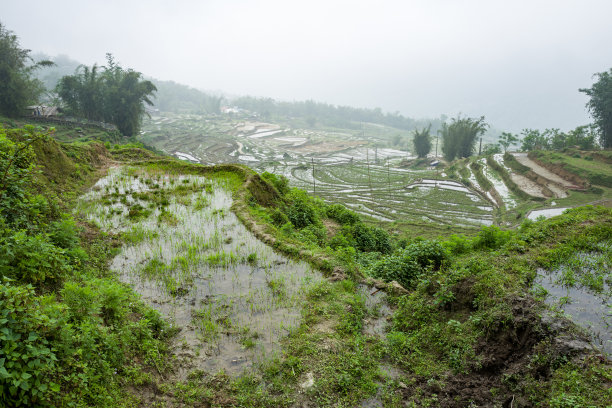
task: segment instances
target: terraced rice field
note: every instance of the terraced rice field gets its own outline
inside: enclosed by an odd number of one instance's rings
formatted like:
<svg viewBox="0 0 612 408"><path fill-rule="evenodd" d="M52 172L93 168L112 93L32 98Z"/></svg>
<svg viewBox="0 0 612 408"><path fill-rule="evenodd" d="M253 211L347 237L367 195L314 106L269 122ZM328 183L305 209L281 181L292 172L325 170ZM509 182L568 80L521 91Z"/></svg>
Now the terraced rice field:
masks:
<svg viewBox="0 0 612 408"><path fill-rule="evenodd" d="M104 230L123 234L128 243L113 260L112 267L122 281L131 286L149 303L181 329L175 344L175 355L180 359L184 375L194 368L237 374L262 359L270 357L279 351L279 339L299 325L304 292L323 278L308 265L285 258L258 240L244 227L230 210L232 199L225 183L194 176L177 176L135 168L114 168L81 199L79 210Z"/></svg>
<svg viewBox="0 0 612 408"><path fill-rule="evenodd" d="M483 176L492 184L494 191L485 191L467 162L460 164L458 169L466 186L449 179L445 174L434 170L411 170L399 167L404 159L413 159L407 151L372 146L373 142L384 142L395 133L393 128L368 124L365 132L353 129L308 129L292 128L289 124L269 123L256 118L220 116L177 115L165 114L146 123L143 140L180 159L208 164L229 162L242 163L260 172L266 171L287 176L291 186L302 188L330 202L342 203L376 223L394 228L400 225L419 225L419 231L435 226L438 231L451 227L459 227L464 232L495 223L514 225L531 210L547 208L551 199L565 199L572 183L543 168L521 154L514 155L518 161L528 166L538 175L550 181L543 185L511 170L504 162L502 153L492 157L510 176L511 181L528 195L545 200L539 202L528 200L507 186L501 175L487 164L486 158L474 158L480 164ZM572 193L570 206L581 202L580 193Z"/></svg>
<svg viewBox="0 0 612 408"><path fill-rule="evenodd" d="M490 203L472 190L459 183L448 180L422 179L428 176L435 177L435 171L414 171L377 165L367 165L352 163L340 163L338 164L316 164L314 174L312 168L307 165L297 166L273 166L266 169L271 172L284 175L290 179L291 184L312 192L328 201L342 203L359 213L379 221L390 222L397 220L410 220L447 225L477 226L493 224L493 209Z"/></svg>

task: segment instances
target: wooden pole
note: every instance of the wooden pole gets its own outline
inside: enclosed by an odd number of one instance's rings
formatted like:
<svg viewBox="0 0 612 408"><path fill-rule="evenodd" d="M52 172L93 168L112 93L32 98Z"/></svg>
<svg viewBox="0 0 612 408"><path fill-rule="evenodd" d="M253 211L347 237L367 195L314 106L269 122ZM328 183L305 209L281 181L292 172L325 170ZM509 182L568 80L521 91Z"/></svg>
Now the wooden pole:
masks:
<svg viewBox="0 0 612 408"><path fill-rule="evenodd" d="M313 195L316 195L316 188L315 171L314 158L311 158L312 162L312 169L313 187Z"/></svg>

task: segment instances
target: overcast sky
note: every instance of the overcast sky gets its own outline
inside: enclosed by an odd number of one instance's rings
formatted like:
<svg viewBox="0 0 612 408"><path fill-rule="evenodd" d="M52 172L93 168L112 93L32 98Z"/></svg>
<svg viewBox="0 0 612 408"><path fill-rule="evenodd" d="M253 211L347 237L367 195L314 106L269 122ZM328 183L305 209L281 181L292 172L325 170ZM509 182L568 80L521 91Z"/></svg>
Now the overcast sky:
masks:
<svg viewBox="0 0 612 408"><path fill-rule="evenodd" d="M516 131L528 127L536 128L557 127L566 130L591 121L585 107L587 99L577 88L592 86L594 73L612 68L612 1L608 0L405 0L401 1L287 0L149 0L145 1L117 0L1 0L0 22L19 36L22 47L52 55L65 54L85 64L104 63L105 52L113 53L122 66L162 80L172 80L205 90L217 90L236 95L267 96L284 100L312 100L361 107L375 107L417 118L450 115L486 116L488 122L501 129Z"/></svg>

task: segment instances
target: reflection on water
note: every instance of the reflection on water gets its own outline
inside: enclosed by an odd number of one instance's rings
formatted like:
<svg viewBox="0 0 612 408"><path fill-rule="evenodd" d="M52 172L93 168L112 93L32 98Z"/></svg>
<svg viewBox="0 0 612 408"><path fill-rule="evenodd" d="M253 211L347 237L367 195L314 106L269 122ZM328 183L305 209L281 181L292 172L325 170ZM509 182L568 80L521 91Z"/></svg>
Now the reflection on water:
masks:
<svg viewBox="0 0 612 408"><path fill-rule="evenodd" d="M562 284L564 267L550 272L540 268L535 283L545 289L548 295L545 300L547 304L558 306L578 325L590 332L593 343L603 349L608 355L612 355L612 306L610 302L610 288L608 284L604 284L603 291L596 293L581 285L571 286Z"/></svg>
<svg viewBox="0 0 612 408"><path fill-rule="evenodd" d="M81 210L106 230L123 231L135 238L123 247L120 254L114 258L111 267L123 281L129 284L141 295L143 300L158 310L181 329L175 344L175 353L182 362L182 378L195 368L213 372L223 370L228 373L239 373L259 360L279 351L279 339L299 325L302 295L308 287L321 280L321 276L310 268L308 264L287 259L261 242L243 226L230 210L232 198L223 186L202 177L159 175L153 176L131 169L114 169L81 199ZM162 209L139 196L142 192L180 190L181 185L185 191L166 195L168 202ZM137 204L152 212L135 223L128 215ZM109 195L115 192L124 199L109 203Z"/></svg>

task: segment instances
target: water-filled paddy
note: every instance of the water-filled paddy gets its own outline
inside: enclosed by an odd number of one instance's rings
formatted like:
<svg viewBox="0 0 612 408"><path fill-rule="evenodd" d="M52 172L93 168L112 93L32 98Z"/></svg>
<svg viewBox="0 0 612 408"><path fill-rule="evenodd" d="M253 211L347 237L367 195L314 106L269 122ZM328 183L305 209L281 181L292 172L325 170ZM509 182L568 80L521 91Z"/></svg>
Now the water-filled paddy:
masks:
<svg viewBox="0 0 612 408"><path fill-rule="evenodd" d="M279 340L299 325L303 292L322 278L306 264L290 260L275 252L257 239L244 227L230 210L232 199L228 189L220 182L196 176L176 176L159 173L150 174L138 168L112 169L81 201L80 210L107 231L123 233L128 242L114 259L111 267L123 282L133 287L144 299L180 328L175 347L175 354L182 360L185 373L196 368L214 372L221 370L231 373L239 372L256 362L279 351Z"/></svg>

